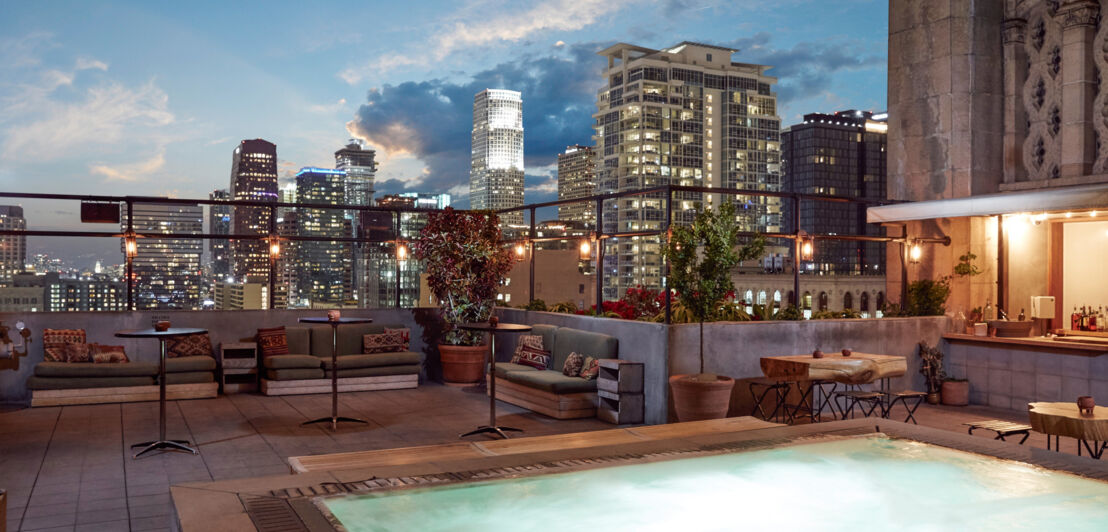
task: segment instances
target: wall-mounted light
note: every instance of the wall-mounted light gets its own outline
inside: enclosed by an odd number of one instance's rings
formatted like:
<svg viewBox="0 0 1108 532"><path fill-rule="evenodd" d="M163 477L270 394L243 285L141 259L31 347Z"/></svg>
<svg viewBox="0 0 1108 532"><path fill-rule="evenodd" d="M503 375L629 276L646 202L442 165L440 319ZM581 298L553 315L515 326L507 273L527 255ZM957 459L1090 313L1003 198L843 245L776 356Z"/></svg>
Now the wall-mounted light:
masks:
<svg viewBox="0 0 1108 532"><path fill-rule="evenodd" d="M402 242L397 242L396 247L396 257L397 261L406 261L409 255L408 248L406 244Z"/></svg>
<svg viewBox="0 0 1108 532"><path fill-rule="evenodd" d="M922 257L922 247L921 243L917 240L913 240L910 244L909 253L909 259L911 263L919 263Z"/></svg>
<svg viewBox="0 0 1108 532"><path fill-rule="evenodd" d="M526 255L527 245L521 242L515 244L514 249L514 253L516 260L521 261L525 259Z"/></svg>
<svg viewBox="0 0 1108 532"><path fill-rule="evenodd" d="M798 233L799 255L801 260L805 261L809 261L813 260L814 254L814 237L810 236L805 231L801 231Z"/></svg>
<svg viewBox="0 0 1108 532"><path fill-rule="evenodd" d="M280 240L278 236L274 234L268 236L269 252L270 257L275 259L279 258L281 251Z"/></svg>
<svg viewBox="0 0 1108 532"><path fill-rule="evenodd" d="M579 260L591 260L592 246L589 240L586 239L581 241L579 245Z"/></svg>

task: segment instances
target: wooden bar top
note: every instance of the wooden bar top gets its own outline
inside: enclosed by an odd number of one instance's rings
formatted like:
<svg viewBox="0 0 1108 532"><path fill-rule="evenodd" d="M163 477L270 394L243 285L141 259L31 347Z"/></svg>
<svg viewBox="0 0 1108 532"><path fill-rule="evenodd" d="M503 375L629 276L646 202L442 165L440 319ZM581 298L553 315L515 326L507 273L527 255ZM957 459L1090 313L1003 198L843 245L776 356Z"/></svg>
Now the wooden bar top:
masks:
<svg viewBox="0 0 1108 532"><path fill-rule="evenodd" d="M1054 352L1061 354L1088 356L1098 356L1108 354L1108 343L1094 340L1086 341L1075 340L1078 337L1067 337L1063 340L1056 340L1051 338L1035 337L997 337L979 336L955 333L947 333L942 336L949 342L956 343L1002 346L1014 348L1026 348L1037 351Z"/></svg>
<svg viewBox="0 0 1108 532"><path fill-rule="evenodd" d="M810 354L801 355L762 357L760 362L764 375L769 378L781 380L825 380L851 384L863 384L886 378L903 376L907 370L907 358L900 356L854 352L849 357L845 357L838 351L817 359Z"/></svg>

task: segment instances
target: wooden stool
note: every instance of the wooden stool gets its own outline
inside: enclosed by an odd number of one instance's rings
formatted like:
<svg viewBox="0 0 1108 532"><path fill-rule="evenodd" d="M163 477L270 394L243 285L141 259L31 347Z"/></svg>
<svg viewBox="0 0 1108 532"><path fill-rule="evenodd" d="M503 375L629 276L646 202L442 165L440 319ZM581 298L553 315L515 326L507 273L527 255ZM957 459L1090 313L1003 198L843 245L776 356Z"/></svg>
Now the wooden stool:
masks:
<svg viewBox="0 0 1108 532"><path fill-rule="evenodd" d="M982 420L964 423L962 424L969 427L968 434L972 434L975 429L982 429L995 432L998 435L993 439L1005 441L1007 436L1019 435L1022 434L1022 439L1018 442L1021 446L1029 437L1029 431L1033 428L1029 425L1022 424L1000 420Z"/></svg>
<svg viewBox="0 0 1108 532"><path fill-rule="evenodd" d="M905 407L907 414L904 422L910 421L914 424L918 424L914 417L914 413L919 407L926 396L926 392L908 390L896 392L885 392L886 399L889 399L884 409L882 417L888 418L893 406L899 401ZM914 399L915 403L908 402Z"/></svg>
<svg viewBox="0 0 1108 532"><path fill-rule="evenodd" d="M752 398L754 402L754 407L751 412L752 417L756 412L761 414L762 419L768 420L771 418L778 419L778 410L782 410L786 418L790 417L788 410L785 406L786 397L791 387L790 383L786 381L778 381L767 378L758 378L751 380L748 387ZM775 398L774 407L771 414L768 417L762 406L762 402L771 391L775 393ZM761 387L760 395L754 388Z"/></svg>
<svg viewBox="0 0 1108 532"><path fill-rule="evenodd" d="M853 419L854 407L858 406L864 417L869 417L879 406L883 406L883 400L884 396L883 392L875 391L851 390L845 391L835 392L835 397L845 399L847 403L845 407L841 406L840 411L842 415L842 419L846 419L848 412ZM883 408L881 414L885 413Z"/></svg>

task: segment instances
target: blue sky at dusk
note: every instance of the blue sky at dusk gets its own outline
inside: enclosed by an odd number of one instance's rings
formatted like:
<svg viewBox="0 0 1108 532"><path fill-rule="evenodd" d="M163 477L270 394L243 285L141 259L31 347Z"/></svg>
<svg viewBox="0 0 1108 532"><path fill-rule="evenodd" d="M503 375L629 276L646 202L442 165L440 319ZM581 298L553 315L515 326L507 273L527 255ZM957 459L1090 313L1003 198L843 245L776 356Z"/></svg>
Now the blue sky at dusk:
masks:
<svg viewBox="0 0 1108 532"><path fill-rule="evenodd" d="M566 0L534 2L488 0L381 2L28 2L0 0L0 169L0 189L10 191L200 196L228 185L232 151L240 139L262 137L277 144L281 177L286 180L301 166L333 166L333 152L352 136L362 137L379 152L378 194L409 190L453 193L465 206L473 93L488 87L523 91L528 203L556 197L555 155L570 143L591 143L592 118L604 60L595 52L620 41L658 49L689 40L740 48L733 60L774 65L783 124L797 123L803 113L854 108L877 110L886 106L887 1ZM27 213L31 228L77 227L75 215L52 211Z"/></svg>

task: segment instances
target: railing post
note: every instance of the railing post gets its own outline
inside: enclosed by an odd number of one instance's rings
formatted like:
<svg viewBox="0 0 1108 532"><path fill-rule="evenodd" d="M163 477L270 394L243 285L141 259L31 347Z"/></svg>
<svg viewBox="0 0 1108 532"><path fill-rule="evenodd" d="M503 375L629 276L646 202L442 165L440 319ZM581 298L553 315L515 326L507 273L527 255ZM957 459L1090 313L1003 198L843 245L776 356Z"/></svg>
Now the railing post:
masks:
<svg viewBox="0 0 1108 532"><path fill-rule="evenodd" d="M135 310L133 293L134 287L133 254L126 252L126 245L125 247L127 285L127 307L130 312ZM126 200L127 216L127 227L126 234L134 236L133 225L133 202L129 199ZM136 253L137 251L137 239L136 241Z"/></svg>
<svg viewBox="0 0 1108 532"><path fill-rule="evenodd" d="M399 250L401 234L400 228L401 220L401 214L398 209L395 213L395 224L394 229L395 243L394 258L396 266L395 271L395 301L397 309L401 308L401 285L400 278L401 272L400 265Z"/></svg>
<svg viewBox="0 0 1108 532"><path fill-rule="evenodd" d="M600 315L602 308L604 274L603 269L604 249L603 236L602 214L603 200L597 199L595 204L596 212L596 246L597 250L596 255L596 286L595 290L597 315Z"/></svg>
<svg viewBox="0 0 1108 532"><path fill-rule="evenodd" d="M669 284L670 262L667 258L665 260L663 289L665 290L665 324L671 324L672 298L672 292ZM669 241L668 235L671 235L672 219L672 194L671 185L666 184L666 211L665 226L667 238L664 244L668 249Z"/></svg>
<svg viewBox="0 0 1108 532"><path fill-rule="evenodd" d="M534 302L535 293L535 249L536 227L536 210L533 206L530 210L530 221L529 246L530 257L529 258L529 304Z"/></svg>
<svg viewBox="0 0 1108 532"><path fill-rule="evenodd" d="M793 283L794 303L801 314L803 310L800 289L800 271L801 263L800 258L802 242L799 237L800 233L800 212L801 200L799 195L793 195L793 222L794 248L794 276Z"/></svg>

